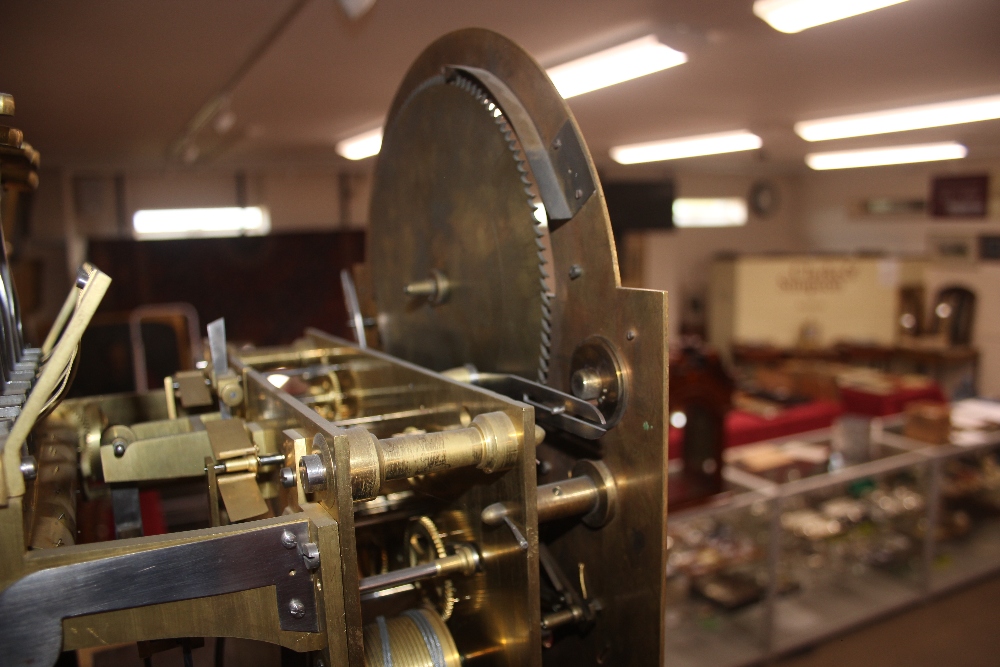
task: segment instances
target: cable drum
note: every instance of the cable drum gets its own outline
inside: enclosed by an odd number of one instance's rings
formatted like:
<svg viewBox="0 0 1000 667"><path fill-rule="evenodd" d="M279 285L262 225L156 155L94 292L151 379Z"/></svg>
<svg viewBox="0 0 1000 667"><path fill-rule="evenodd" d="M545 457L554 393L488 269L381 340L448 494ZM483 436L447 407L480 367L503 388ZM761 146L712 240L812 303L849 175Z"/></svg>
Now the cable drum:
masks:
<svg viewBox="0 0 1000 667"><path fill-rule="evenodd" d="M461 667L460 657L450 632L437 613L426 609L414 609L392 619L379 618L376 622L365 626L363 630L364 650L364 663L366 667Z"/></svg>

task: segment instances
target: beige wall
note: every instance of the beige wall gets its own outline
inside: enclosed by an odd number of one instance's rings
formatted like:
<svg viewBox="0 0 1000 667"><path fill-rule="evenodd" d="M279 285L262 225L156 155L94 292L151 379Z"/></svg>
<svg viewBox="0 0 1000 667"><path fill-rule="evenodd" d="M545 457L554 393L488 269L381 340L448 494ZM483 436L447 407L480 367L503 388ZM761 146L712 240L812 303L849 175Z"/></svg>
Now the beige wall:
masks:
<svg viewBox="0 0 1000 667"><path fill-rule="evenodd" d="M935 235L965 237L974 241L979 234L1000 235L1000 160L959 160L919 165L809 173L802 180L801 210L803 233L808 249L820 252L851 252L871 250L908 255L924 255L931 251L931 240ZM972 288L978 297L973 343L981 349L980 393L1000 398L1000 262L933 262L926 272L927 299L932 299L937 290L947 285L960 285ZM936 175L990 173L991 191L989 214L986 219L974 221L934 220L922 215L895 217L867 216L859 214L858 205L862 200L878 197L927 198L932 177Z"/></svg>
<svg viewBox="0 0 1000 667"><path fill-rule="evenodd" d="M87 172L64 174L61 181L69 183L74 204L69 212L79 233L88 237L129 236L131 232L131 216L136 210L154 208L237 206L237 177L233 172L213 170L187 170L183 171L125 173L123 177L125 218L119 225L115 178L113 174ZM356 227L363 226L367 217L369 178L363 174L342 174L332 169L304 168L249 172L244 175L246 204L264 206L269 208L272 232L299 231Z"/></svg>
<svg viewBox="0 0 1000 667"><path fill-rule="evenodd" d="M777 214L765 220L751 218L746 228L692 229L645 233L643 239L644 287L668 290L671 294L670 330L673 338L679 334L682 308L686 298L706 293L712 259L721 252L746 254L776 252L845 253L875 252L904 257L921 257L929 254L934 236L959 236L974 240L979 234L1000 234L1000 159L983 159L901 166L809 173L772 178L783 198ZM987 395L1000 396L1000 282L1000 262L961 264L933 262L927 274L928 300L944 283L972 286L979 298L974 338L982 353L980 390ZM989 173L991 177L990 215L983 221L935 221L924 215L898 216L863 216L860 207L863 201L874 198L927 199L933 175ZM678 196L745 196L754 178L736 175L674 173Z"/></svg>
<svg viewBox="0 0 1000 667"><path fill-rule="evenodd" d="M894 258L867 258L852 256L834 256L796 255L781 257L743 256L737 259L716 262L710 298L711 326L709 332L711 341L721 346L726 341L749 344L791 347L799 343L802 331L807 328L815 343L822 345L849 342L893 345L897 338L897 291L908 272L903 263Z"/></svg>
<svg viewBox="0 0 1000 667"><path fill-rule="evenodd" d="M667 290L670 294L670 330L672 339L679 335L683 303L692 296L706 296L712 259L719 253L793 252L804 249L801 231L797 223L797 178L777 177L768 179L776 185L780 199L778 209L765 220L752 216L745 227L706 229L678 229L673 231L647 232L644 238L644 287ZM751 176L708 174L675 174L676 197L719 197L746 196L754 180Z"/></svg>
<svg viewBox="0 0 1000 667"><path fill-rule="evenodd" d="M928 251L928 236L938 234L959 234L1000 233L1000 160L959 160L925 164L807 173L801 179L802 191L800 200L802 232L808 249L826 252L850 252L872 250L889 253L922 254ZM928 197L932 177L938 175L990 173L992 190L989 218L977 221L935 221L925 215L903 216L873 216L860 214L858 207L863 200L882 197L924 199Z"/></svg>

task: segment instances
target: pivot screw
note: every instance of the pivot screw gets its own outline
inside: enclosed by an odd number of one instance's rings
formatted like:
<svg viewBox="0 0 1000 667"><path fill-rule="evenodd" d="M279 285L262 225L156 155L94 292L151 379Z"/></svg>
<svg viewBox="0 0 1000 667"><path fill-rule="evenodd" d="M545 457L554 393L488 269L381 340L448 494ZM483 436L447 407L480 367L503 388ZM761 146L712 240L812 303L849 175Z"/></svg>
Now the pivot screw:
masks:
<svg viewBox="0 0 1000 667"><path fill-rule="evenodd" d="M288 530L284 530L281 535L281 542L284 547L288 549L296 548L297 543L297 538L292 532Z"/></svg>
<svg viewBox="0 0 1000 667"><path fill-rule="evenodd" d="M117 438L112 441L113 452L116 458L120 458L124 456L127 446L125 439Z"/></svg>
<svg viewBox="0 0 1000 667"><path fill-rule="evenodd" d="M326 486L326 477L327 471L321 457L316 454L309 454L301 457L299 461L299 475L305 491L310 494L315 491L324 489Z"/></svg>
<svg viewBox="0 0 1000 667"><path fill-rule="evenodd" d="M20 470L25 480L31 481L37 478L38 470L38 466L37 461L34 456L23 456L20 465Z"/></svg>
<svg viewBox="0 0 1000 667"><path fill-rule="evenodd" d="M288 608L291 615L296 618L303 618L306 613L306 609L304 603L297 598L293 598L289 603Z"/></svg>
<svg viewBox="0 0 1000 667"><path fill-rule="evenodd" d="M578 264L573 264L570 268L569 273L569 277L574 280L582 276L583 274L583 268Z"/></svg>
<svg viewBox="0 0 1000 667"><path fill-rule="evenodd" d="M296 477L292 468L288 467L283 467L280 472L280 479L281 483L284 488L293 488L296 484Z"/></svg>
<svg viewBox="0 0 1000 667"><path fill-rule="evenodd" d="M450 282L446 276L440 271L432 269L430 277L424 280L420 280L407 284L404 288L404 295L412 297L421 297L426 298L429 303L433 305L439 305L447 301L450 294Z"/></svg>
<svg viewBox="0 0 1000 667"><path fill-rule="evenodd" d="M598 372L590 368L580 368L571 375L571 389L573 394L578 398L588 401L598 399L601 395L603 388L603 379Z"/></svg>
<svg viewBox="0 0 1000 667"><path fill-rule="evenodd" d="M636 334L633 330L629 330L626 334L626 338L630 341L635 339Z"/></svg>
<svg viewBox="0 0 1000 667"><path fill-rule="evenodd" d="M308 570L313 571L317 569L320 565L320 552L317 545L311 542L308 542L299 546L299 551Z"/></svg>

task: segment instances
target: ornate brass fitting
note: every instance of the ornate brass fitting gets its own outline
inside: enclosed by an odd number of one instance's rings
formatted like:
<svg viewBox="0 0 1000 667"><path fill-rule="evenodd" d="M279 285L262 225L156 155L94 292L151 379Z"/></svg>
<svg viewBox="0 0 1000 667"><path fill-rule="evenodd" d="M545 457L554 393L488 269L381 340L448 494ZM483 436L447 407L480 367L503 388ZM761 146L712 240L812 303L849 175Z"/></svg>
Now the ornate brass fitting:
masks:
<svg viewBox="0 0 1000 667"><path fill-rule="evenodd" d="M376 497L385 482L456 468L474 466L489 473L510 468L517 462L522 446L522 440L509 417L501 411L479 414L468 428L429 433L408 434L380 440L361 427L348 431L351 445L351 473L354 500L369 500Z"/></svg>

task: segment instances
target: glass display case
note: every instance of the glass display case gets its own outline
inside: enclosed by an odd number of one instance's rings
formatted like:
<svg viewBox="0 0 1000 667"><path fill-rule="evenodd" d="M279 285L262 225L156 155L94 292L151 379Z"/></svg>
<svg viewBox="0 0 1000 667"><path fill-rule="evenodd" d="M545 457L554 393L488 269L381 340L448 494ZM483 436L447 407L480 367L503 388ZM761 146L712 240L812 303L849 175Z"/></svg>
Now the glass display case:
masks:
<svg viewBox="0 0 1000 667"><path fill-rule="evenodd" d="M930 459L935 483L940 500L930 524L937 527L934 532L929 567L929 587L932 592L939 592L994 571L1000 559L1000 446L992 442L965 447L952 445L933 448L925 452Z"/></svg>
<svg viewBox="0 0 1000 667"><path fill-rule="evenodd" d="M981 576L1000 570L1000 431L987 432L970 445L929 445L903 436L901 419L848 424L750 446L747 454L728 454L724 474L729 490L707 506L670 513L668 520L667 617L667 667L739 667L788 653Z"/></svg>
<svg viewBox="0 0 1000 667"><path fill-rule="evenodd" d="M809 644L867 619L917 601L923 592L923 547L930 477L928 459L913 451L879 459L779 487L777 502L779 544L777 570L788 580L783 590L777 590L773 610L772 652L781 653Z"/></svg>
<svg viewBox="0 0 1000 667"><path fill-rule="evenodd" d="M766 602L770 583L768 552L770 541L773 493L745 490L726 498L721 504L702 507L684 512L679 518L668 522L668 560L666 578L667 611L665 617L667 667L694 667L698 665L739 665L757 661L766 656L768 635Z"/></svg>
<svg viewBox="0 0 1000 667"><path fill-rule="evenodd" d="M903 436L903 420L897 417L873 422L873 438L918 451L929 460L931 493L935 501L929 508L927 524L935 526L926 547L927 590L932 593L941 592L996 571L1000 562L1000 431L995 424L1000 412L1000 404L977 400L966 400L952 405L950 444L929 445Z"/></svg>

